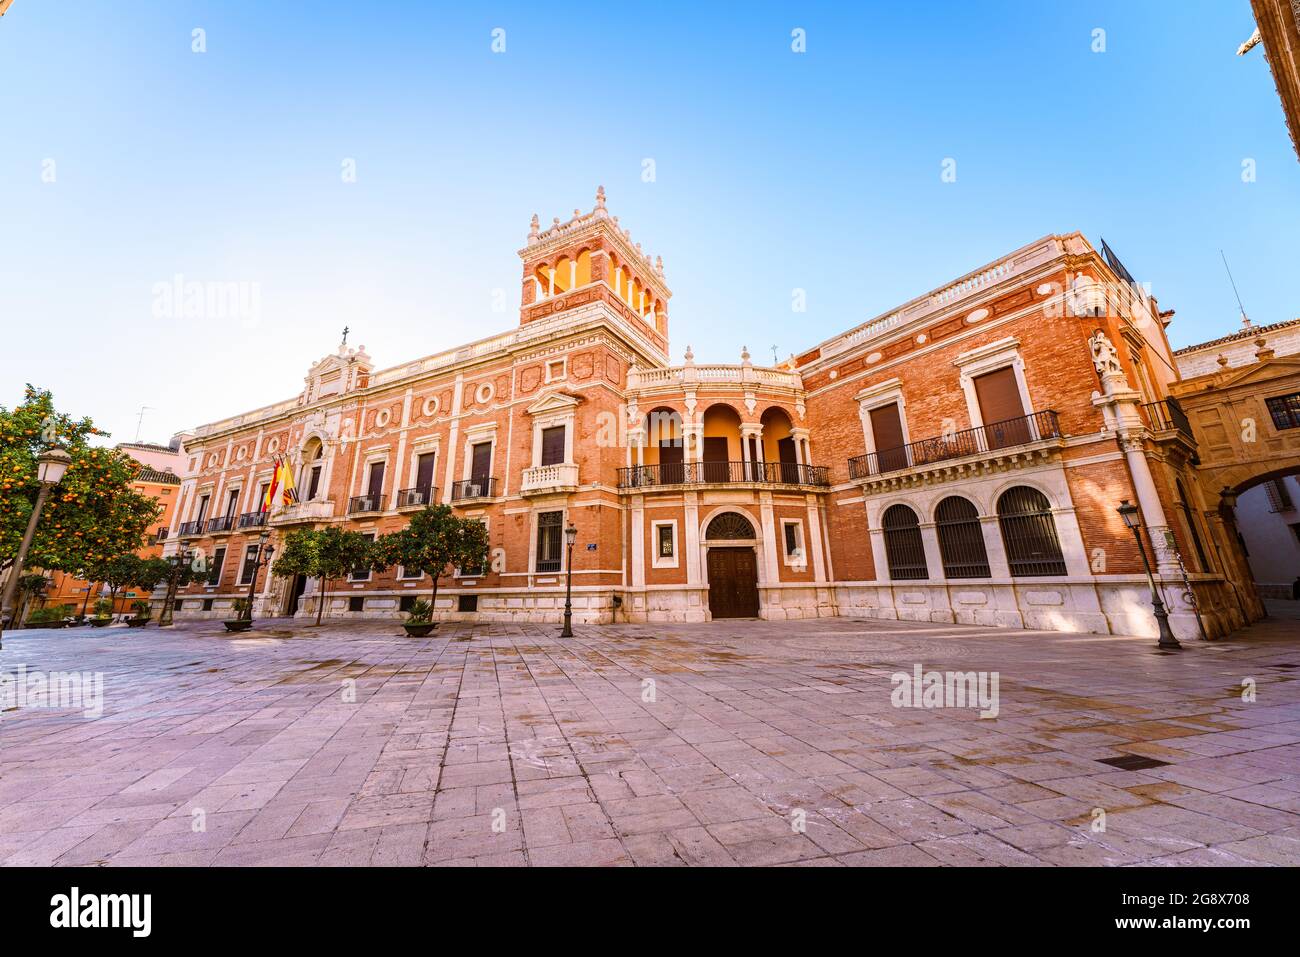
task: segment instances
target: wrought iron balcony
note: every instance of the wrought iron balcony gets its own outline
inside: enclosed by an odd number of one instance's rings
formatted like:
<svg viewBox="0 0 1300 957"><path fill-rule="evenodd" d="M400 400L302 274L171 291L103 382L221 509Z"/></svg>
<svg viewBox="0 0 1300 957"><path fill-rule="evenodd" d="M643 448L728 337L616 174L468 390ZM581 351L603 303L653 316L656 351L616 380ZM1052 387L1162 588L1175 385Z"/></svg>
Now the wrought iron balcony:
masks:
<svg viewBox="0 0 1300 957"><path fill-rule="evenodd" d="M720 461L716 462L690 462L637 466L619 469L619 488L640 488L665 485L732 484L766 484L812 486L829 486L829 475L827 467L780 462L747 462Z"/></svg>
<svg viewBox="0 0 1300 957"><path fill-rule="evenodd" d="M238 519L238 528L243 529L247 528L260 527L266 525L266 513L261 511L242 513Z"/></svg>
<svg viewBox="0 0 1300 957"><path fill-rule="evenodd" d="M430 485L422 488L413 488L400 490L398 496L398 508L401 509L426 507L435 503L437 499L438 487Z"/></svg>
<svg viewBox="0 0 1300 957"><path fill-rule="evenodd" d="M465 480L454 482L452 488L452 501L458 501L491 498L496 495L496 478L482 478Z"/></svg>
<svg viewBox="0 0 1300 957"><path fill-rule="evenodd" d="M924 439L902 446L870 453L848 459L850 479L861 479L967 457L998 452L1061 436L1056 410L1043 410L1023 416L949 434Z"/></svg>
<svg viewBox="0 0 1300 957"><path fill-rule="evenodd" d="M348 513L353 514L377 512L382 511L384 507L382 494L372 495L353 496L349 501Z"/></svg>
<svg viewBox="0 0 1300 957"><path fill-rule="evenodd" d="M527 495L576 490L578 483L578 466L574 464L554 464L528 468L523 471L521 481L520 494Z"/></svg>
<svg viewBox="0 0 1300 957"><path fill-rule="evenodd" d="M1195 441L1190 423L1184 411L1176 399L1171 396L1165 399L1145 404L1144 408L1153 431L1165 431L1176 430L1182 433L1190 440Z"/></svg>
<svg viewBox="0 0 1300 957"><path fill-rule="evenodd" d="M189 537L197 537L202 534L204 522L201 520L187 522L181 523L178 528L178 537L184 538Z"/></svg>
<svg viewBox="0 0 1300 957"><path fill-rule="evenodd" d="M234 515L227 515L208 520L207 526L207 534L217 534L228 533L234 529L236 520Z"/></svg>

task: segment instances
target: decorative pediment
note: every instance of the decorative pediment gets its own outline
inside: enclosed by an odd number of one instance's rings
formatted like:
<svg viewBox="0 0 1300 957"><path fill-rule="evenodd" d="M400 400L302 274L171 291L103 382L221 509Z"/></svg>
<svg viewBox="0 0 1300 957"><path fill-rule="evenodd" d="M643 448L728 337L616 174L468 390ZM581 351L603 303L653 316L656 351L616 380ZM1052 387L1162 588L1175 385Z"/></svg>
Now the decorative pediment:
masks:
<svg viewBox="0 0 1300 957"><path fill-rule="evenodd" d="M371 360L364 347L350 348L342 343L337 352L327 356L312 365L304 379L306 386L301 399L306 405L336 395L343 395L368 385L373 366Z"/></svg>
<svg viewBox="0 0 1300 957"><path fill-rule="evenodd" d="M556 391L544 395L527 408L526 412L531 415L551 415L571 412L581 403L582 399L578 397L567 393Z"/></svg>
<svg viewBox="0 0 1300 957"><path fill-rule="evenodd" d="M1300 373L1300 355L1279 357L1270 357L1247 366L1232 369L1220 374L1221 378L1212 388L1228 388L1292 376Z"/></svg>

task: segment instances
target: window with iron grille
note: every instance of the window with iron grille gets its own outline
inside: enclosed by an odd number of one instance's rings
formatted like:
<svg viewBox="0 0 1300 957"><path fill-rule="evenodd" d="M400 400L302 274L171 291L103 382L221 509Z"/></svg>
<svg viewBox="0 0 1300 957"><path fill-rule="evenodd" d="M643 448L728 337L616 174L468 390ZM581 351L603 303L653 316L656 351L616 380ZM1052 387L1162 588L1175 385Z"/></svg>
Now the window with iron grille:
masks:
<svg viewBox="0 0 1300 957"><path fill-rule="evenodd" d="M674 526L665 524L657 526L658 550L659 557L664 558L672 558L674 555Z"/></svg>
<svg viewBox="0 0 1300 957"><path fill-rule="evenodd" d="M348 612L359 612L364 611L364 597L358 596L350 596L348 600L349 604Z"/></svg>
<svg viewBox="0 0 1300 957"><path fill-rule="evenodd" d="M411 612L417 599L417 596L411 595L406 595L399 598L399 612Z"/></svg>
<svg viewBox="0 0 1300 957"><path fill-rule="evenodd" d="M1018 486L1005 491L999 498L997 507L1000 529L1012 576L1051 576L1066 575L1066 570L1049 502L1041 492L1030 487Z"/></svg>
<svg viewBox="0 0 1300 957"><path fill-rule="evenodd" d="M889 573L891 580L920 580L928 578L928 571L918 517L912 509L902 504L896 504L887 509L882 518L882 523Z"/></svg>
<svg viewBox="0 0 1300 957"><path fill-rule="evenodd" d="M457 612L477 612L478 608L478 595L459 595L457 598Z"/></svg>
<svg viewBox="0 0 1300 957"><path fill-rule="evenodd" d="M368 567L362 566L350 570L349 577L349 581L366 581L370 579L372 570ZM363 533L363 537L369 541L374 541L376 535L372 532Z"/></svg>
<svg viewBox="0 0 1300 957"><path fill-rule="evenodd" d="M562 567L562 531L563 511L539 513L537 523L536 572L559 572Z"/></svg>
<svg viewBox="0 0 1300 957"><path fill-rule="evenodd" d="M1296 428L1300 428L1300 391L1289 395L1267 398L1266 405L1270 413L1275 429L1282 430Z"/></svg>
<svg viewBox="0 0 1300 957"><path fill-rule="evenodd" d="M1269 511L1275 513L1293 509L1294 505L1284 479L1267 481L1264 485L1269 504Z"/></svg>
<svg viewBox="0 0 1300 957"><path fill-rule="evenodd" d="M951 496L941 500L935 511L936 527L945 578L956 579L990 578L990 570L978 509L968 500L959 496Z"/></svg>

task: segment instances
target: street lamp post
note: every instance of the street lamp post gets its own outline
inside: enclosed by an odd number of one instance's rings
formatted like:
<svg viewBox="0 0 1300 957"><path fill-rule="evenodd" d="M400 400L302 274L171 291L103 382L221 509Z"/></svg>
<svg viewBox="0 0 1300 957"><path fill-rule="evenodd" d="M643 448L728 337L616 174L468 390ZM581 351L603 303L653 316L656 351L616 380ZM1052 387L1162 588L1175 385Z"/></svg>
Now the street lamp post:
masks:
<svg viewBox="0 0 1300 957"><path fill-rule="evenodd" d="M168 580L168 586L164 602L163 610L159 619L159 627L168 627L174 624L173 616L176 594L178 589L181 572L184 565L193 561L194 553L190 550L183 549L169 558L172 566L172 570Z"/></svg>
<svg viewBox="0 0 1300 957"><path fill-rule="evenodd" d="M246 608L241 616L242 620L253 621L252 611L259 571L265 565L269 563L274 550L273 546L268 545L269 531L264 528L259 535L258 542L258 557L254 566L252 578L250 582Z"/></svg>
<svg viewBox="0 0 1300 957"><path fill-rule="evenodd" d="M3 626L13 614L15 594L26 556L31 546L43 507L50 492L62 479L72 461L70 454L60 447L54 446L37 457L37 478L39 489L24 535L10 571L0 602L0 648L2 648Z"/></svg>
<svg viewBox="0 0 1300 957"><path fill-rule="evenodd" d="M1138 508L1124 499L1117 510L1123 519L1126 526L1133 531L1142 559L1149 585L1154 615L1156 619L1159 632L1158 647L1162 649L1177 649L1182 647L1173 634L1169 624L1167 612L1157 587L1141 536L1141 523Z"/></svg>
<svg viewBox="0 0 1300 957"><path fill-rule="evenodd" d="M577 535L577 529L570 520L564 532L567 551L566 560L566 595L563 626L560 637L573 637L571 626L572 609L571 600L572 568L572 554Z"/></svg>

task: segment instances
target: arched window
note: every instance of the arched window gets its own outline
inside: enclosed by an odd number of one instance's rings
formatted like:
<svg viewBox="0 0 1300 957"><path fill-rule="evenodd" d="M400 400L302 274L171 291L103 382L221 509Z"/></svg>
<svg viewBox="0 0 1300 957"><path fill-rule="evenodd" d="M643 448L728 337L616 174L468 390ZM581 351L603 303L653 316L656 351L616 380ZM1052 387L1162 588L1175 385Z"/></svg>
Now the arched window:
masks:
<svg viewBox="0 0 1300 957"><path fill-rule="evenodd" d="M747 540L756 538L752 524L743 516L734 512L725 512L712 519L707 527L705 536L706 540Z"/></svg>
<svg viewBox="0 0 1300 957"><path fill-rule="evenodd" d="M891 580L917 580L929 578L918 518L913 509L897 503L886 510L882 518L882 522L889 573Z"/></svg>
<svg viewBox="0 0 1300 957"><path fill-rule="evenodd" d="M1049 502L1042 493L1032 487L1016 486L1003 493L998 499L997 508L1000 528L1012 576L1045 576L1066 575L1066 570Z"/></svg>
<svg viewBox="0 0 1300 957"><path fill-rule="evenodd" d="M951 579L990 578L990 569L978 511L970 501L959 496L951 496L944 499L938 504L935 514L937 533L943 565L944 577Z"/></svg>

